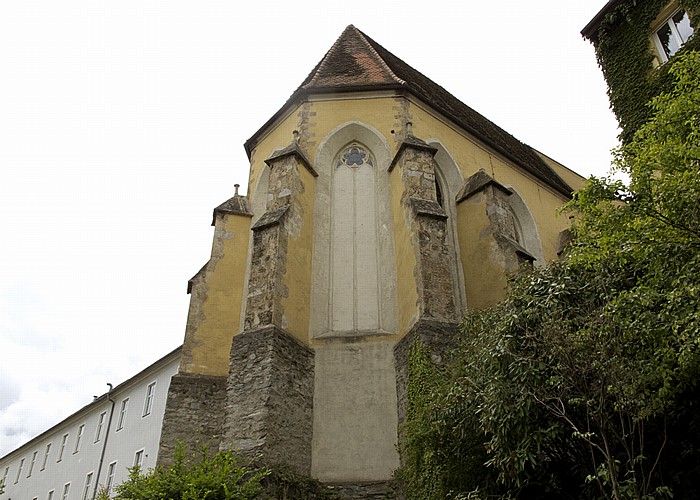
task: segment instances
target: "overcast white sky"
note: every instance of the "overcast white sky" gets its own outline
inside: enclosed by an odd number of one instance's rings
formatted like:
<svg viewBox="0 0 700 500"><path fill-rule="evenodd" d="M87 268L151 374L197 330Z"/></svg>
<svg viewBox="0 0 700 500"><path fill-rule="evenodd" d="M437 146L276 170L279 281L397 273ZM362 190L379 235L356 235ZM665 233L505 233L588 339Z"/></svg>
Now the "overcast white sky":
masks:
<svg viewBox="0 0 700 500"><path fill-rule="evenodd" d="M213 230L210 225L213 208L232 196L235 182L247 187L248 162L242 144L281 106L350 23L516 137L585 176L606 173L617 132L592 46L578 34L606 0L372 1L98 1L81 1L1 1L0 8L0 232L3 241L0 262L0 457L107 391L106 382L120 383L182 343L189 299L185 284L209 258Z"/></svg>

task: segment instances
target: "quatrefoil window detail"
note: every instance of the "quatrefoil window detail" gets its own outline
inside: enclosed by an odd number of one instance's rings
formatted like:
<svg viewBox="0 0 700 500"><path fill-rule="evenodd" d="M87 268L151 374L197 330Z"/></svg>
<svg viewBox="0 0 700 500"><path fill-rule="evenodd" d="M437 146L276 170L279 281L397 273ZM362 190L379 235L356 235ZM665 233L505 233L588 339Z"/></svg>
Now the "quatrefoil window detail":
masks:
<svg viewBox="0 0 700 500"><path fill-rule="evenodd" d="M364 164L374 166L370 155L359 146L353 145L348 148L341 156L336 165L338 167L345 165L351 167L358 167Z"/></svg>

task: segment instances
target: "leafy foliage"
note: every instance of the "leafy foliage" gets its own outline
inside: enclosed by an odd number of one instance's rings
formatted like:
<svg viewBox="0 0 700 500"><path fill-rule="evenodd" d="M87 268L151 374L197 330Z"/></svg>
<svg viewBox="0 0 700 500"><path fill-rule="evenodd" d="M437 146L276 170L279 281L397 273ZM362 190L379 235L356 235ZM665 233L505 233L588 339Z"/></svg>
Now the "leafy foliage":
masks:
<svg viewBox="0 0 700 500"><path fill-rule="evenodd" d="M116 487L116 500L151 500L162 499L185 500L247 500L259 498L262 491L261 481L270 473L267 468L260 468L242 463L241 459L231 451L222 451L210 456L207 449L203 449L196 455L188 455L184 446L178 446L174 454L173 463L144 473L137 467L131 469L129 480ZM108 498L103 491L103 497Z"/></svg>
<svg viewBox="0 0 700 500"><path fill-rule="evenodd" d="M670 71L676 82L672 91L654 99L650 107L653 117L616 155L616 167L630 178L629 185L610 179L593 179L566 208L576 215L574 230L577 236L567 261L513 277L506 300L492 309L471 312L464 322L461 342L445 372L436 371L419 347L411 358L409 406L402 449L403 466L397 474L409 498L484 498L488 497L587 498L697 498L700 494L700 421L699 406L700 342L700 53L681 54Z"/></svg>

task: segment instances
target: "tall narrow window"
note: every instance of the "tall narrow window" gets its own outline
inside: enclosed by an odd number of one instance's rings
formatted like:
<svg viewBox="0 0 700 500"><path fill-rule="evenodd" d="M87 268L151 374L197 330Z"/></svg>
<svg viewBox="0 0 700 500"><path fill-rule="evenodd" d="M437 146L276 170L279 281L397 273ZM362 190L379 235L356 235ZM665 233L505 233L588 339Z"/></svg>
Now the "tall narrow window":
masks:
<svg viewBox="0 0 700 500"><path fill-rule="evenodd" d="M142 467L144 454L144 450L142 449L135 453L134 463L133 466L136 467Z"/></svg>
<svg viewBox="0 0 700 500"><path fill-rule="evenodd" d="M106 486L106 490L108 494L112 492L111 491L114 481L114 477L116 468L117 461L110 463L108 468L107 475Z"/></svg>
<svg viewBox="0 0 700 500"><path fill-rule="evenodd" d="M29 467L27 476L28 478L31 477L36 460L36 459L38 452L36 451L34 451L31 459Z"/></svg>
<svg viewBox="0 0 700 500"><path fill-rule="evenodd" d="M96 430L94 442L96 443L100 441L101 437L101 434L103 426L106 416L106 412L102 412L99 416L98 422Z"/></svg>
<svg viewBox="0 0 700 500"><path fill-rule="evenodd" d="M156 382L152 382L152 383L148 385L145 399L144 403L143 414L144 417L150 414L152 410L154 396L155 390Z"/></svg>
<svg viewBox="0 0 700 500"><path fill-rule="evenodd" d="M128 407L129 398L125 398L121 403L119 416L116 428L117 431L122 429L124 426L126 416Z"/></svg>
<svg viewBox="0 0 700 500"><path fill-rule="evenodd" d="M68 500L68 498L70 490L70 485L71 483L69 482L64 485L63 491L62 495L61 500Z"/></svg>
<svg viewBox="0 0 700 500"><path fill-rule="evenodd" d="M57 458L57 462L61 462L67 441L68 437L68 434L63 434Z"/></svg>
<svg viewBox="0 0 700 500"><path fill-rule="evenodd" d="M6 484L7 476L8 476L10 467L9 466L5 468L3 476L1 483L4 485Z"/></svg>
<svg viewBox="0 0 700 500"><path fill-rule="evenodd" d="M377 330L379 326L379 313L377 263L377 221L375 194L375 172L374 161L368 152L358 144L352 144L340 154L335 162L332 180L331 241L331 330L339 332Z"/></svg>
<svg viewBox="0 0 700 500"><path fill-rule="evenodd" d="M41 470L45 470L47 462L52 444L53 443L48 443L46 446L43 459L42 462Z"/></svg>
<svg viewBox="0 0 700 500"><path fill-rule="evenodd" d="M85 424L83 424L79 426L77 434L73 453L75 454L79 452L80 448L81 441L84 430Z"/></svg>
<svg viewBox="0 0 700 500"><path fill-rule="evenodd" d="M16 485L19 481L22 471L25 460L23 457L20 461L20 462L16 477L14 482L15 482Z"/></svg>
<svg viewBox="0 0 700 500"><path fill-rule="evenodd" d="M90 496L90 491L92 483L93 472L89 472L86 476L84 488L82 498L82 500L89 500Z"/></svg>
<svg viewBox="0 0 700 500"><path fill-rule="evenodd" d="M47 500L53 500L55 490L50 490L47 495Z"/></svg>

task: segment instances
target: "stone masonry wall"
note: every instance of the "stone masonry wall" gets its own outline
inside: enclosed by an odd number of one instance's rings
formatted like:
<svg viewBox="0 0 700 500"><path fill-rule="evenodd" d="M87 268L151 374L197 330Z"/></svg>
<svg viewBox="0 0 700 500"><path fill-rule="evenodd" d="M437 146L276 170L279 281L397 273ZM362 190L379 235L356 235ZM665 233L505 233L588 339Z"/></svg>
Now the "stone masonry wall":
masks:
<svg viewBox="0 0 700 500"><path fill-rule="evenodd" d="M250 456L262 453L266 461L275 464L286 464L299 473L309 475L311 468L311 444L313 428L314 353L280 329L271 326L256 330L248 331L234 337L231 353L231 368L227 386L225 434L221 447L233 449Z"/></svg>
<svg viewBox="0 0 700 500"><path fill-rule="evenodd" d="M224 420L223 416L226 397L226 377L207 376L188 374L176 374L171 380L160 440L158 459L158 465L163 465L171 462L173 453L179 441L183 443L191 450L197 450L202 445L207 446L209 450L217 451L219 447Z"/></svg>
<svg viewBox="0 0 700 500"><path fill-rule="evenodd" d="M410 347L416 339L426 347L430 349L432 361L439 366L443 366L449 351L455 344L457 332L460 326L456 323L450 323L424 319L417 322L403 339L397 343L394 349L394 356L396 373L398 417L399 427L405 422L406 410L406 396L408 377L408 366Z"/></svg>

